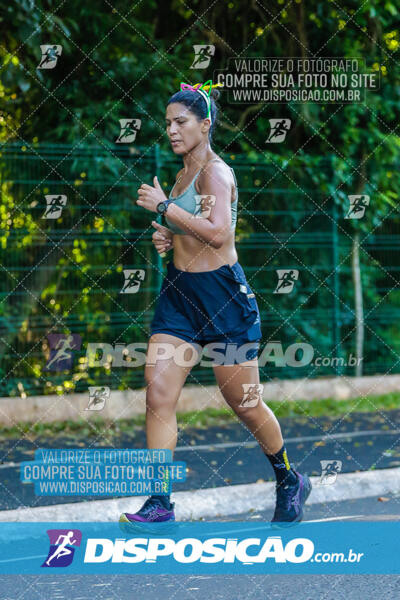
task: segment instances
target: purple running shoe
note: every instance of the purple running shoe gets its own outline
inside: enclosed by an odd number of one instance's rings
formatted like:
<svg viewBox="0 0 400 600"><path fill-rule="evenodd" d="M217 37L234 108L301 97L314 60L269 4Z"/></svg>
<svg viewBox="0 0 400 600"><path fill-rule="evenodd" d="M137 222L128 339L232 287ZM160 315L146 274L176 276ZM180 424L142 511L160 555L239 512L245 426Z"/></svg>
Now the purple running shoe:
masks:
<svg viewBox="0 0 400 600"><path fill-rule="evenodd" d="M176 524L175 520L174 503L170 503L170 508L166 509L160 500L150 496L136 513L123 513L120 517L119 521L121 529L126 532L137 531L159 532L172 530Z"/></svg>
<svg viewBox="0 0 400 600"><path fill-rule="evenodd" d="M292 485L276 485L276 493L277 497L275 510L271 525L272 528L289 527L301 521L303 517L303 507L311 491L312 487L309 477L301 474L293 469L297 477L297 482Z"/></svg>

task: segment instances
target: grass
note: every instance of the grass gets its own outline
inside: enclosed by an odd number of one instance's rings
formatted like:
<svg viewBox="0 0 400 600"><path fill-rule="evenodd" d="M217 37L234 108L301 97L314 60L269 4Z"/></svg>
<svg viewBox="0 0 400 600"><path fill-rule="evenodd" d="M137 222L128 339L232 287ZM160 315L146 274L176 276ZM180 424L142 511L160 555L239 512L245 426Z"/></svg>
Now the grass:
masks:
<svg viewBox="0 0 400 600"><path fill-rule="evenodd" d="M11 428L0 427L0 439L27 437L33 439L39 436L46 437L71 437L83 439L97 437L101 437L103 430L107 430L108 437L126 434L132 435L135 431L143 430L145 423L145 415L139 415L134 418L119 420L113 423L100 418L91 419L89 423L83 419L74 421L70 420L51 423L21 423ZM269 401L268 405L274 412L278 419L290 417L302 417L306 419L310 417L338 416L360 412L372 412L400 409L400 393L394 392L388 394L368 397L342 400L328 399L321 400L278 401ZM209 408L198 412L178 413L178 423L181 428L192 427L199 429L231 423L235 423L237 417L229 407L222 409Z"/></svg>

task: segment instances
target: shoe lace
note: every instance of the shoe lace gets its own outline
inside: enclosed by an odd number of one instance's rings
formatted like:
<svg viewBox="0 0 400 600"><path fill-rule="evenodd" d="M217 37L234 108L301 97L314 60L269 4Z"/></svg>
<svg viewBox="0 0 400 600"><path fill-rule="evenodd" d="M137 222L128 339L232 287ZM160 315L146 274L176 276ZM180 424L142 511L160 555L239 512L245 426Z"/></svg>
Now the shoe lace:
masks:
<svg viewBox="0 0 400 600"><path fill-rule="evenodd" d="M148 498L145 502L142 508L141 513L144 515L152 517L157 515L158 510L161 506L161 504L159 501L152 498Z"/></svg>

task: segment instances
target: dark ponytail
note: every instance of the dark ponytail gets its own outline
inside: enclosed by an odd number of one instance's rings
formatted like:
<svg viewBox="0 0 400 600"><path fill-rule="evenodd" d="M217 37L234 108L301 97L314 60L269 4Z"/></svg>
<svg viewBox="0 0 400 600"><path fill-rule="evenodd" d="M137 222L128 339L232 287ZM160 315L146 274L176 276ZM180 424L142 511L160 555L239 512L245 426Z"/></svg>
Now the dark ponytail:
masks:
<svg viewBox="0 0 400 600"><path fill-rule="evenodd" d="M200 120L207 118L208 108L206 101L202 95L196 91L187 90L183 91L179 91L176 93L168 100L167 105L174 103L179 103L183 104ZM216 87L210 91L210 99L211 125L209 131L209 141L212 142L215 129L218 117L218 108L215 101L218 100L220 96L220 92Z"/></svg>

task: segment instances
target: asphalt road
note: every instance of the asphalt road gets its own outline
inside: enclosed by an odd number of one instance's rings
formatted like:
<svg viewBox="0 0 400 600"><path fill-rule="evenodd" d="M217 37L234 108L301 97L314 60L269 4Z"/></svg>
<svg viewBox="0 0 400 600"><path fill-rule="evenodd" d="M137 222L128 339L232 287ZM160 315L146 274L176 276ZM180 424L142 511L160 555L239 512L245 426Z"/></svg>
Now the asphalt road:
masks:
<svg viewBox="0 0 400 600"><path fill-rule="evenodd" d="M88 600L152 600L161 596L165 600L203 600L208 597L217 600L368 600L374 598L385 598L385 600L398 600L400 596L400 575L241 575L205 576L161 575L155 576L131 575L94 576L72 575L49 575L39 576L0 576L1 600ZM398 498L392 498L385 502L380 502L376 497L365 499L331 503L329 514L334 513L336 519L341 520L349 516L354 520L362 520L399 519ZM327 510L323 504L306 507L305 520L326 519ZM222 520L226 521L254 519L259 520L270 519L270 514L261 512L253 515L232 515Z"/></svg>
<svg viewBox="0 0 400 600"><path fill-rule="evenodd" d="M345 418L289 418L280 420L281 426L288 452L289 459L295 467L309 475L321 475L320 460L342 460L342 473L396 467L400 465L400 410L378 413L353 413ZM236 484L254 483L259 480L273 480L272 468L254 438L241 424L234 423L202 429L187 428L180 433L175 460L185 461L189 470L185 482L174 484L174 491L219 487ZM111 439L86 440L75 436L66 437L25 439L7 439L1 441L0 468L0 511L29 506L40 506L83 501L82 497L55 497L35 496L33 484L21 484L19 462L33 460L36 448L80 448L84 447L145 448L145 432L140 430L128 435L124 434Z"/></svg>
<svg viewBox="0 0 400 600"><path fill-rule="evenodd" d="M161 597L165 600L203 600L208 597L217 600L371 600L375 598L385 598L385 600L398 600L400 596L400 577L388 575L256 575L208 576L131 576L53 576L45 576L4 577L0 578L1 600L44 600L48 598L59 600L151 600Z"/></svg>

